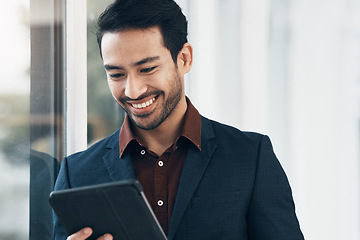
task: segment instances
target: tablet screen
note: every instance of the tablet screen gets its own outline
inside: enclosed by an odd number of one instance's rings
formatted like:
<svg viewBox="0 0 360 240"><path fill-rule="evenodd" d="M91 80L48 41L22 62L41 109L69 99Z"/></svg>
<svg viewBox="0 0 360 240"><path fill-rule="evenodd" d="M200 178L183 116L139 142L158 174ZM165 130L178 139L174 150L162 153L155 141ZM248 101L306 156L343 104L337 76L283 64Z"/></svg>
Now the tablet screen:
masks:
<svg viewBox="0 0 360 240"><path fill-rule="evenodd" d="M122 181L84 187L51 192L49 201L60 221L70 235L85 227L91 227L93 230L93 234L89 239L96 239L106 233L112 234L115 239L143 240L144 239L167 239L163 231L146 199L139 182L135 180Z"/></svg>

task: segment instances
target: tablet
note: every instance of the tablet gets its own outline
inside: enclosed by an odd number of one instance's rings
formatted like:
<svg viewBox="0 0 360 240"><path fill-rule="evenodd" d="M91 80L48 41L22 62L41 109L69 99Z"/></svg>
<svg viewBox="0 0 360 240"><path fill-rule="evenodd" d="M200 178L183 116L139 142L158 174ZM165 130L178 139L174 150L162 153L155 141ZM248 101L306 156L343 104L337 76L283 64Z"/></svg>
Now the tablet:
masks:
<svg viewBox="0 0 360 240"><path fill-rule="evenodd" d="M85 227L92 227L93 233L89 239L96 239L106 233L112 234L114 239L129 240L141 240L145 239L164 240L166 237L149 204L142 190L140 183L136 180L128 180L70 189L55 191L51 193L49 201L55 213L64 227L70 235Z"/></svg>

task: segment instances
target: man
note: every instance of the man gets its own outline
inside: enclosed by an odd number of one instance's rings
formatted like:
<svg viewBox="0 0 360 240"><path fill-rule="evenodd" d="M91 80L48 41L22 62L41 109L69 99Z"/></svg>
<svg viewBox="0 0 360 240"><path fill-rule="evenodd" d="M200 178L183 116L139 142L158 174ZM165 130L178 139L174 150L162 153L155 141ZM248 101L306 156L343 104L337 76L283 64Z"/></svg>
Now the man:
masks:
<svg viewBox="0 0 360 240"><path fill-rule="evenodd" d="M260 134L244 132L208 119L201 116L185 95L184 88L184 76L192 67L193 53L191 45L187 41L187 22L178 5L172 0L118 0L107 8L99 18L98 41L111 93L127 114L121 129L83 152L78 153L64 159L56 184L56 190L134 178L139 180L159 222L169 239L243 239L260 240L303 239L296 216L290 187L287 178L273 152L269 138ZM84 228L67 239L86 239L93 231L89 228ZM66 233L55 217L55 239L66 239ZM113 239L109 233L98 239Z"/></svg>

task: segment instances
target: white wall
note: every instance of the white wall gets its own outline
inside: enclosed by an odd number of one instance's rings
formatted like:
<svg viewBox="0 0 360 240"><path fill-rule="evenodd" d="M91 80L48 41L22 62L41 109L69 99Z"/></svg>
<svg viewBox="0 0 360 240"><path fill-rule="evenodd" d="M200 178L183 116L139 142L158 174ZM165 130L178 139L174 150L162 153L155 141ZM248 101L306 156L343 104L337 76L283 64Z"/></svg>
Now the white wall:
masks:
<svg viewBox="0 0 360 240"><path fill-rule="evenodd" d="M290 49L291 53L289 60L289 85L290 117L290 147L289 154L293 162L291 169L293 176L299 210L299 215L303 220L303 227L312 239L359 239L359 199L359 148L360 144L359 137L360 114L359 87L360 72L359 68L360 56L359 14L360 10L358 1L331 0L326 2L320 1L294 1L291 7L291 28L292 36Z"/></svg>
<svg viewBox="0 0 360 240"><path fill-rule="evenodd" d="M360 0L335 0L327 1L313 0L291 1L269 0L223 0L178 0L189 20L190 40L195 50L194 68L187 78L186 85L187 94L202 114L219 121L230 124L244 130L258 131L270 135L279 159L286 171L293 189L298 216L306 239L325 239L329 240L346 239L360 239L359 180L360 110Z"/></svg>

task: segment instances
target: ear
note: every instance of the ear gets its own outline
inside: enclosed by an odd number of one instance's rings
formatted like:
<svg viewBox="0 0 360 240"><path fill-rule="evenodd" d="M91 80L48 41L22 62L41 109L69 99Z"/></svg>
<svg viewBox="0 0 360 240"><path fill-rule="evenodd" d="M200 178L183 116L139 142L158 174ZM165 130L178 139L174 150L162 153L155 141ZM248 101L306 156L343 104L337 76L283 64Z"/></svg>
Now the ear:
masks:
<svg viewBox="0 0 360 240"><path fill-rule="evenodd" d="M191 70L193 61L193 50L192 46L188 43L185 43L180 51L178 55L177 61L178 69L182 71L184 75L185 74L187 73Z"/></svg>

